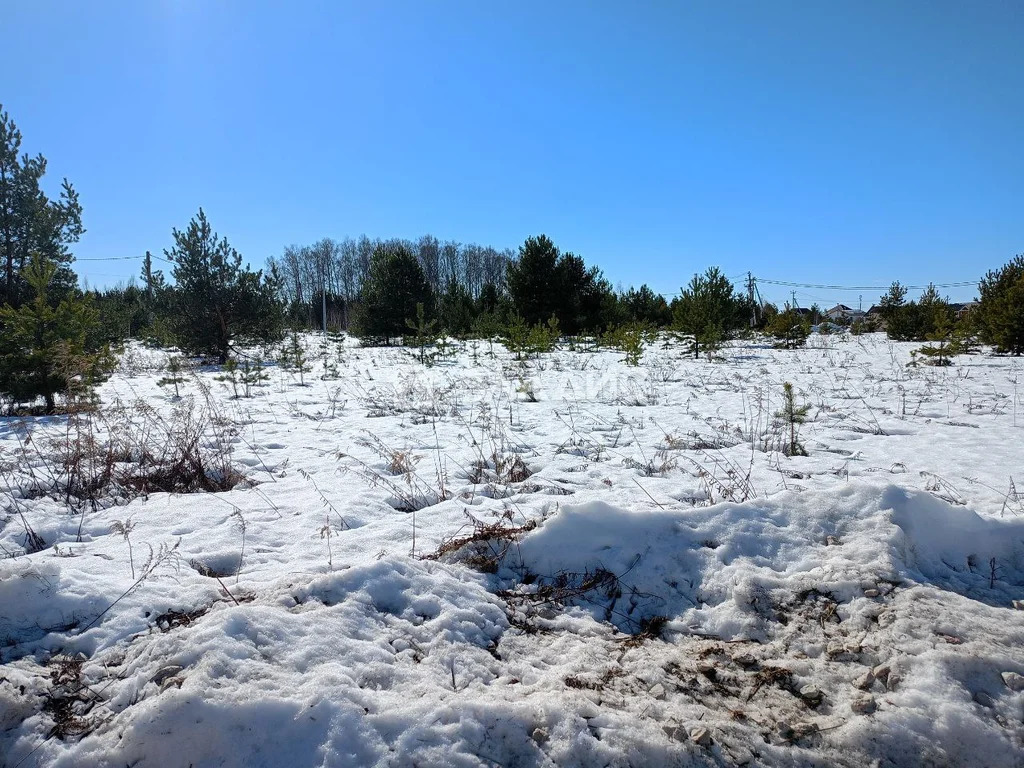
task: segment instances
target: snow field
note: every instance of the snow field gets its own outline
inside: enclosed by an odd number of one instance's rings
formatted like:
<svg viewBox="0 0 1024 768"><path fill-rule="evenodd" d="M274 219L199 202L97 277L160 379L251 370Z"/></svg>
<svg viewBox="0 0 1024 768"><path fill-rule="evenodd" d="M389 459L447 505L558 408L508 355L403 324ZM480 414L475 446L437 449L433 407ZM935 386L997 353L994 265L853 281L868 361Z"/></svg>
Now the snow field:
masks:
<svg viewBox="0 0 1024 768"><path fill-rule="evenodd" d="M1013 605L1024 598L1024 498L1015 492L1022 475L1020 361L983 355L958 358L951 368L907 367L913 346L873 337L816 336L805 350L779 351L751 341L732 344L715 360L693 360L673 346L653 345L638 369L623 365L620 353L559 351L524 364L484 342L428 369L403 350L345 347L326 381L322 361L304 379L274 367L252 398L236 398L214 369L193 370L180 403L155 384L166 353L132 347L101 394L106 410L121 402L124 413L95 426L97 444L153 426L155 413L170 429L152 434L166 443L189 406L211 457L226 456L245 479L230 490L211 493L136 492L129 486L87 505L40 489L52 475L56 448L72 434L67 419L5 420L0 432L5 496L0 577L0 766L697 765L1024 765L1024 613ZM785 380L813 407L798 436L809 456L786 456L777 419ZM308 337L309 357L317 358L320 340Z"/></svg>

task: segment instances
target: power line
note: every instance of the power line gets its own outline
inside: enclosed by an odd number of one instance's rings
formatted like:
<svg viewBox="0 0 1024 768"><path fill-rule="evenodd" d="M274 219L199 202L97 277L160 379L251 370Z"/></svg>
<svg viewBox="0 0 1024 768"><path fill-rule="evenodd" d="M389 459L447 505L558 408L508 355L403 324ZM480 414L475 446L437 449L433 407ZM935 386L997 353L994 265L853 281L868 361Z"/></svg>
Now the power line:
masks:
<svg viewBox="0 0 1024 768"><path fill-rule="evenodd" d="M127 260L139 258L143 257L131 256L125 257L98 257L76 258L75 261L106 261Z"/></svg>
<svg viewBox="0 0 1024 768"><path fill-rule="evenodd" d="M795 288L805 288L821 290L842 291L888 291L891 286L840 285L830 284L814 284L755 277L753 278L756 283L760 283ZM936 288L952 288L975 287L979 284L977 280L968 280L943 283L935 283L920 285L903 285L902 287L908 290L925 290L930 286ZM679 296L678 293L663 293L657 294L668 300L674 299ZM804 295L817 301L826 301L825 297L815 296L805 293ZM726 278L731 281L743 276L745 273Z"/></svg>
<svg viewBox="0 0 1024 768"><path fill-rule="evenodd" d="M75 262L113 261L144 259L144 256L124 256L122 257L97 257L75 258ZM168 259L150 254L152 259L161 261L166 263L173 264L174 262Z"/></svg>
<svg viewBox="0 0 1024 768"><path fill-rule="evenodd" d="M846 291L873 290L886 291L892 286L850 286L819 284L808 284L795 282L775 280L757 277L757 281L768 284L797 288L803 288ZM964 281L923 285L904 285L903 287L909 290L925 290L931 285L936 288L951 288L975 286L979 283L976 279L969 281Z"/></svg>

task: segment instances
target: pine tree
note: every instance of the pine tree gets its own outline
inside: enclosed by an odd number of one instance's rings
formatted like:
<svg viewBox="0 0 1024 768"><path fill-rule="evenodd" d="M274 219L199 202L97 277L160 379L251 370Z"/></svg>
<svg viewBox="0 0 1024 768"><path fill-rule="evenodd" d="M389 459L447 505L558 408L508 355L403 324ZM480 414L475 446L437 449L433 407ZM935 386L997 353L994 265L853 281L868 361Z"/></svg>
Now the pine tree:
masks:
<svg viewBox="0 0 1024 768"><path fill-rule="evenodd" d="M733 330L741 323L739 303L733 293L734 288L717 267L711 267L702 275L695 275L687 287L682 289L673 309L674 323L677 330L689 337L691 350L696 360L702 350L711 351Z"/></svg>
<svg viewBox="0 0 1024 768"><path fill-rule="evenodd" d="M662 296L655 293L648 285L644 284L638 289L631 288L627 293L622 296L622 303L629 319L634 322L647 324L654 327L663 327L669 325L672 320L672 314L668 304Z"/></svg>
<svg viewBox="0 0 1024 768"><path fill-rule="evenodd" d="M989 271L979 284L980 303L973 313L983 342L994 346L998 351L1018 355L1024 354L1024 255L1019 255L998 270Z"/></svg>
<svg viewBox="0 0 1024 768"><path fill-rule="evenodd" d="M97 314L89 298L66 297L54 306L50 301L49 289L59 270L58 265L37 253L23 271L22 278L34 294L33 299L16 308L9 305L0 308L0 392L16 402L30 402L39 397L43 398L47 414L55 411L57 393L64 392L69 406L90 396L95 385L106 378L113 366L113 359L106 347L91 347L88 343L89 330L97 324Z"/></svg>
<svg viewBox="0 0 1024 768"><path fill-rule="evenodd" d="M925 315L920 304L913 302L906 302L907 288L903 286L897 281L892 284L888 293L880 299L879 306L881 316L885 324L885 328L888 338L901 341L918 340L923 340L925 335ZM938 299L937 293L932 286L932 293L925 292L925 298L930 302Z"/></svg>
<svg viewBox="0 0 1024 768"><path fill-rule="evenodd" d="M465 287L456 280L451 279L439 301L439 316L441 328L448 334L458 337L462 337L469 332L472 326L475 310L473 299Z"/></svg>
<svg viewBox="0 0 1024 768"><path fill-rule="evenodd" d="M531 327L528 333L526 341L526 351L535 356L553 351L561 335L560 324L556 316L552 315L545 324L538 323Z"/></svg>
<svg viewBox="0 0 1024 768"><path fill-rule="evenodd" d="M919 338L934 340L930 337L937 335L942 336L944 331L946 339L951 335L955 321L955 315L947 300L941 297L934 285L930 282L917 302L918 326L915 330Z"/></svg>
<svg viewBox="0 0 1024 768"><path fill-rule="evenodd" d="M898 311L905 303L907 290L899 281L895 281L891 285L887 294L880 298L879 305L879 312L883 320L888 323Z"/></svg>
<svg viewBox="0 0 1024 768"><path fill-rule="evenodd" d="M156 323L158 312L166 315L166 292L167 288L164 273L160 270L154 270L152 254L147 250L144 256L141 276L143 287L142 303L145 314L145 327L151 334Z"/></svg>
<svg viewBox="0 0 1024 768"><path fill-rule="evenodd" d="M175 311L175 329L179 347L191 353L215 355L222 365L227 362L233 344L236 340L267 341L280 337L281 309L276 297L275 288L259 271L253 272L242 265L242 256L213 231L202 208L185 231L173 230L175 246L164 254L174 264L173 276L177 285Z"/></svg>
<svg viewBox="0 0 1024 768"><path fill-rule="evenodd" d="M623 360L627 366L638 367L640 363L645 347L653 341L656 336L655 332L651 327L644 324L634 322L609 330L604 337L605 343L622 351L625 356Z"/></svg>
<svg viewBox="0 0 1024 768"><path fill-rule="evenodd" d="M766 328L767 333L780 341L776 346L788 349L795 349L804 345L810 333L810 325L806 318L794 309L787 307L785 311L774 313Z"/></svg>
<svg viewBox="0 0 1024 768"><path fill-rule="evenodd" d="M59 199L52 200L41 190L41 180L47 171L47 161L41 154L31 158L27 153L21 154L22 134L0 104L0 289L5 303L15 306L33 299L34 290L25 277L25 271L36 254L55 267L47 288L50 297L63 298L74 292L77 280L69 267L73 259L67 245L77 242L85 230L82 225L82 210L77 193L67 179L63 180Z"/></svg>
<svg viewBox="0 0 1024 768"><path fill-rule="evenodd" d="M543 234L537 237L529 237L519 249L519 259L508 266L506 277L509 293L516 312L521 315L527 326L542 322L555 313L564 299L559 284L557 269L560 252L549 238Z"/></svg>
<svg viewBox="0 0 1024 768"><path fill-rule="evenodd" d="M503 298L499 293L497 286L491 282L484 284L479 294L475 303L475 311L478 315L483 314L497 314L499 307L499 303Z"/></svg>
<svg viewBox="0 0 1024 768"><path fill-rule="evenodd" d="M564 253L558 260L553 288L555 292L555 304L552 314L558 318L562 332L572 336L585 332L599 332L608 325L617 302L614 291L597 266L587 268L582 258L571 253Z"/></svg>
<svg viewBox="0 0 1024 768"><path fill-rule="evenodd" d="M405 246L385 245L381 244L375 249L370 264L368 274L360 295L361 300L357 322L358 332L364 336L377 337L387 341L394 337L403 335L406 329L406 319L419 303L423 303L428 319L432 314L434 304L433 293L415 256Z"/></svg>

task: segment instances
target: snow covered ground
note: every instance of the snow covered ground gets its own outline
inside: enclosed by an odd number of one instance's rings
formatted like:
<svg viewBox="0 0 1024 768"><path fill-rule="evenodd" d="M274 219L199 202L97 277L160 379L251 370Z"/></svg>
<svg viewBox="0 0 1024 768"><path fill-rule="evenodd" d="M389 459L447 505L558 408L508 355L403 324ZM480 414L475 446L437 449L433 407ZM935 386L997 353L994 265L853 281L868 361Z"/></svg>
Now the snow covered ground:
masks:
<svg viewBox="0 0 1024 768"><path fill-rule="evenodd" d="M1024 609L1024 529L1024 367L1021 360L974 354L948 368L908 367L913 347L876 335L813 337L806 349L785 352L754 341L731 344L716 360L691 360L679 347L653 345L634 369L616 352L557 351L524 364L483 341L425 368L406 350L347 347L303 376L271 367L269 380L240 399L213 368L191 371L175 401L172 387L157 385L167 353L130 348L117 375L102 387L103 413L90 418L6 419L0 425L0 766L658 766L663 765L1024 766ZM808 456L786 456L787 429L775 420L787 380L810 410L798 436ZM168 494L156 468L171 454L179 476L200 456L205 480L232 490Z"/></svg>

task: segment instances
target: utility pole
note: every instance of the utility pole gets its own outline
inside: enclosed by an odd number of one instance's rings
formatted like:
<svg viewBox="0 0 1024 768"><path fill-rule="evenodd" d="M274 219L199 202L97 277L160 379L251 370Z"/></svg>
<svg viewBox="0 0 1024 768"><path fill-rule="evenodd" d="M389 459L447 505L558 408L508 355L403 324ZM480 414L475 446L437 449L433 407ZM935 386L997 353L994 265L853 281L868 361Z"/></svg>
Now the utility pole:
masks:
<svg viewBox="0 0 1024 768"><path fill-rule="evenodd" d="M322 264L323 269L322 274L321 290L322 300L322 329L324 338L326 339L328 334L327 321L327 305L326 300L327 278L327 259L320 255L323 259Z"/></svg>
<svg viewBox="0 0 1024 768"><path fill-rule="evenodd" d="M747 289L748 297L748 302L751 308L751 328L756 327L758 322L757 313L757 305L755 302L755 290L754 279L751 272L748 271Z"/></svg>
<svg viewBox="0 0 1024 768"><path fill-rule="evenodd" d="M153 322L153 288L152 265L152 259L150 251L146 251L144 259L144 275L146 284L145 289L146 294L147 314L148 325L152 326Z"/></svg>

